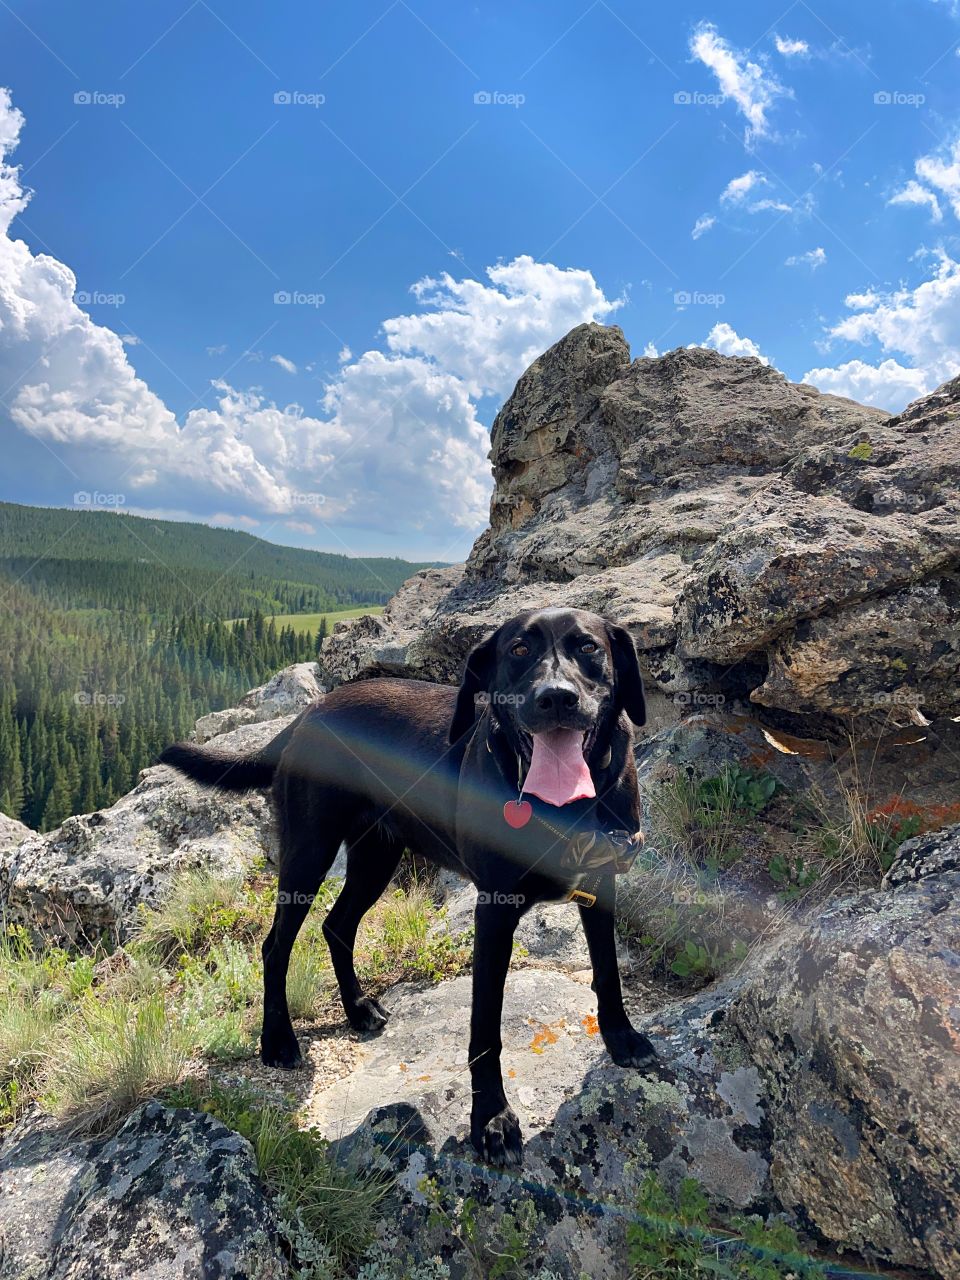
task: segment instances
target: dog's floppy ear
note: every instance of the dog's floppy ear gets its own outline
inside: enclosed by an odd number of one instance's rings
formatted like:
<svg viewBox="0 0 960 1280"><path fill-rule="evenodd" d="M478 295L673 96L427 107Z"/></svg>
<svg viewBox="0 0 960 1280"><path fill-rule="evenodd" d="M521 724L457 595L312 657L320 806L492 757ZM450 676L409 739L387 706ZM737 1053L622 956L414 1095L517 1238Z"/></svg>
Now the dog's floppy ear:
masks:
<svg viewBox="0 0 960 1280"><path fill-rule="evenodd" d="M475 717L475 694L489 690L493 676L496 653L496 644L499 631L494 631L491 635L472 649L467 658L447 739L452 745L473 727Z"/></svg>
<svg viewBox="0 0 960 1280"><path fill-rule="evenodd" d="M620 626L608 623L607 630L612 652L616 684L615 697L618 708L625 711L634 724L641 726L645 723L645 704L641 674L635 644L629 632Z"/></svg>

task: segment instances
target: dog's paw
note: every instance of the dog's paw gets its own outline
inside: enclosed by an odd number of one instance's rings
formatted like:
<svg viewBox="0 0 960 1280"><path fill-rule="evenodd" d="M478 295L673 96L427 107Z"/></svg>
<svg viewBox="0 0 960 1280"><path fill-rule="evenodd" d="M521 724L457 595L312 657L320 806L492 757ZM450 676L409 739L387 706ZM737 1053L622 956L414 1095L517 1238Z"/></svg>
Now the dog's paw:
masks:
<svg viewBox="0 0 960 1280"><path fill-rule="evenodd" d="M288 1036L274 1035L262 1038L260 1052L261 1060L265 1066L276 1068L293 1069L302 1066L303 1060L296 1036L291 1031Z"/></svg>
<svg viewBox="0 0 960 1280"><path fill-rule="evenodd" d="M521 1165L523 1145L520 1125L517 1117L510 1107L506 1107L485 1121L473 1119L471 1126L471 1140L479 1155L486 1163L496 1167L515 1167Z"/></svg>
<svg viewBox="0 0 960 1280"><path fill-rule="evenodd" d="M645 1069L653 1067L657 1061L656 1051L651 1041L645 1036L630 1026L603 1033L604 1043L612 1059L618 1066Z"/></svg>
<svg viewBox="0 0 960 1280"><path fill-rule="evenodd" d="M387 1022L389 1015L386 1009L374 997L362 996L347 1011L347 1016L351 1026L355 1030L364 1034L377 1034L383 1029Z"/></svg>

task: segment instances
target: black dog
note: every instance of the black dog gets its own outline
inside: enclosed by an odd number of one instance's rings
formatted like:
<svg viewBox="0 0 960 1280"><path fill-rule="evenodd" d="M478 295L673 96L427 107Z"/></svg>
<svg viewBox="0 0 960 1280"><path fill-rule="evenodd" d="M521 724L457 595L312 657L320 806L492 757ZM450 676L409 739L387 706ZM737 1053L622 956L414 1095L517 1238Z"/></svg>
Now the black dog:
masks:
<svg viewBox="0 0 960 1280"><path fill-rule="evenodd" d="M375 679L339 686L251 758L231 758L184 743L167 749L160 758L203 783L236 790L272 784L282 840L275 921L263 945L265 1003L260 1055L267 1065L294 1067L301 1057L285 999L286 974L293 941L342 842L348 846L346 882L323 926L348 1020L363 1033L381 1029L388 1014L377 1001L363 995L354 969L353 950L359 921L386 888L406 847L470 878L479 889L473 965L473 998L469 1052L473 1091L471 1137L481 1155L496 1165L520 1162L521 1128L505 1097L500 1066L502 999L516 925L525 911L539 900L578 901L594 972L600 1032L615 1063L646 1068L656 1059L652 1044L632 1027L623 1007L614 936L615 880L611 861L589 878L570 850L596 844L597 832L636 833L640 821L630 721L642 725L646 713L636 652L628 632L587 611L551 610L525 612L504 624L470 653L460 689L411 680Z"/></svg>

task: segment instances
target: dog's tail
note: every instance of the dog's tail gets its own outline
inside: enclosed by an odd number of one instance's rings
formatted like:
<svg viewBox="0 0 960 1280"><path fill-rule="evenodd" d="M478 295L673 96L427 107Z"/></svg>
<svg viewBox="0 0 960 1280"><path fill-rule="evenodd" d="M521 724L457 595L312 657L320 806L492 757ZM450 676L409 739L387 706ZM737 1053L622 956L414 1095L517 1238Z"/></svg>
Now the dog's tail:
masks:
<svg viewBox="0 0 960 1280"><path fill-rule="evenodd" d="M175 743L161 753L158 762L172 766L196 781L221 790L238 791L266 787L271 784L282 754L290 739L296 726L296 720L252 756L233 756L215 749L205 749L189 743Z"/></svg>

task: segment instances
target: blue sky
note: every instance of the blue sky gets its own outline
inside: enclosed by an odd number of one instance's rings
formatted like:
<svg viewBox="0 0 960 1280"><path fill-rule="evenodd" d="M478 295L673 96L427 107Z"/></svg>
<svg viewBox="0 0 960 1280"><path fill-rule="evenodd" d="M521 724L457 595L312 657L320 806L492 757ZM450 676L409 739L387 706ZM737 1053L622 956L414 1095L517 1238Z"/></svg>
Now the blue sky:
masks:
<svg viewBox="0 0 960 1280"><path fill-rule="evenodd" d="M698 342L769 359L788 376L895 410L960 370L960 144L960 19L951 3L758 4L490 3L261 4L191 0L143 5L8 2L0 6L3 171L0 177L0 424L5 460L0 498L54 505L97 505L230 524L278 541L333 550L458 559L483 525L491 482L485 456L491 417L529 360L576 323L593 318L621 325L636 355Z"/></svg>

